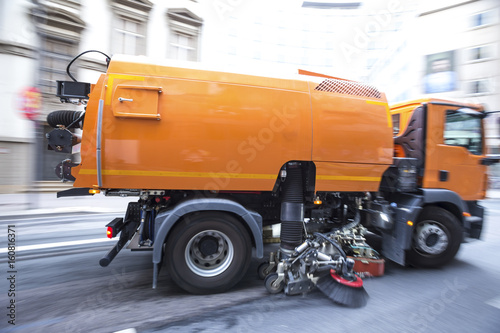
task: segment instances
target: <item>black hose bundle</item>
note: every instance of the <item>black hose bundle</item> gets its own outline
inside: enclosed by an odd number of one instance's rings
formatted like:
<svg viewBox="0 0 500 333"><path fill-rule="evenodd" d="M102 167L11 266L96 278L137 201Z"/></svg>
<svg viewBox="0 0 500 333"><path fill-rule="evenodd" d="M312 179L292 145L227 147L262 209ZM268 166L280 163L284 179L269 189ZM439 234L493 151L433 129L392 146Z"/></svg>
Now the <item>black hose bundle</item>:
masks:
<svg viewBox="0 0 500 333"><path fill-rule="evenodd" d="M281 209L281 231L280 235L281 243L281 249L285 251L292 251L294 248L302 243L302 238L304 207L304 203L302 171L300 164L290 163L287 168L287 177L283 185L283 189Z"/></svg>
<svg viewBox="0 0 500 333"><path fill-rule="evenodd" d="M83 111L61 110L59 111L54 111L47 115L47 122L51 127L56 128L60 125L64 126L66 128L83 128L83 121L85 112Z"/></svg>

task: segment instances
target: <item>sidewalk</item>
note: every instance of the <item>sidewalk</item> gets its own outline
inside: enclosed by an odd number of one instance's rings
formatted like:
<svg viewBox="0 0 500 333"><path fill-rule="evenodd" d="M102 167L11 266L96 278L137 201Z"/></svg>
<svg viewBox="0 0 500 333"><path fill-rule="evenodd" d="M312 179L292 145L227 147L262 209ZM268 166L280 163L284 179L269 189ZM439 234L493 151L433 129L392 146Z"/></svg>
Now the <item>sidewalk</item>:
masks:
<svg viewBox="0 0 500 333"><path fill-rule="evenodd" d="M57 198L56 193L24 193L20 194L0 194L0 217L15 216L30 216L52 214L56 214L73 213L77 212L82 213L125 213L128 202L137 201L138 197L130 197L126 198L116 197L106 197L102 194L96 194L92 196L69 197Z"/></svg>

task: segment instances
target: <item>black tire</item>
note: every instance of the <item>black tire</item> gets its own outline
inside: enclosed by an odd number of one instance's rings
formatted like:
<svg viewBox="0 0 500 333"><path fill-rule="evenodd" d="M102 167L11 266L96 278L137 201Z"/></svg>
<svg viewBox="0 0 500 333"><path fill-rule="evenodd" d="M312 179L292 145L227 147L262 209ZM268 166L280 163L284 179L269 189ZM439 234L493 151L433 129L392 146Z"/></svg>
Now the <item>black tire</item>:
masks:
<svg viewBox="0 0 500 333"><path fill-rule="evenodd" d="M204 212L183 218L173 229L168 236L165 249L165 258L167 269L174 282L180 287L188 292L195 294L203 294L218 293L226 291L238 283L248 270L251 258L251 242L247 231L240 222L234 217L225 213L217 212Z"/></svg>
<svg viewBox="0 0 500 333"><path fill-rule="evenodd" d="M268 262L262 262L258 267L258 277L262 280L264 280L269 273L271 273L272 272L268 272L268 267L269 269L270 263Z"/></svg>
<svg viewBox="0 0 500 333"><path fill-rule="evenodd" d="M276 273L270 273L265 279L265 286L268 292L272 294L276 294L281 292L284 288L284 283L282 280L279 284L275 284L275 282L278 278L278 274Z"/></svg>
<svg viewBox="0 0 500 333"><path fill-rule="evenodd" d="M456 216L443 208L431 206L425 208L420 215L417 223L415 224L412 239L412 246L411 250L407 251L407 262L411 265L418 267L435 268L440 267L448 263L454 258L460 247L462 238L462 228Z"/></svg>

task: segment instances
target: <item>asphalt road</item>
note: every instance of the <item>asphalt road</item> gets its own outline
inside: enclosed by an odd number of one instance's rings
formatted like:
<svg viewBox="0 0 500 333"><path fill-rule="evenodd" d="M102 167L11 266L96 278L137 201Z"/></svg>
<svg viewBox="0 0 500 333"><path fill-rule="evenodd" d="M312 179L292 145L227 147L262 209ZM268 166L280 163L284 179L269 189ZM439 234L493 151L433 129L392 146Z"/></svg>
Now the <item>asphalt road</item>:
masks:
<svg viewBox="0 0 500 333"><path fill-rule="evenodd" d="M344 308L336 305L318 291L302 296L269 295L256 274L258 262L254 260L245 279L228 293L204 296L189 295L174 285L165 270L161 271L158 290L151 289L152 277L151 253L123 250L106 269L98 265L99 258L113 245L113 241L104 241L104 225L116 215L104 214L58 215L11 219L0 219L0 250L6 248L9 225L13 225L16 238L16 258L14 267L10 269L6 251L0 252L0 271L2 275L0 286L1 332L114 332L127 329L131 332L292 332L302 331L333 332L500 332L500 231L496 225L500 219L500 199L490 199L484 203L489 211L482 240L463 244L455 260L444 268L431 270L407 268L387 263L384 277L365 279L365 288L370 295L368 305L361 309ZM15 325L9 324L9 308L11 300L15 301ZM8 296L12 286L13 281L15 296ZM15 279L8 280L13 274Z"/></svg>

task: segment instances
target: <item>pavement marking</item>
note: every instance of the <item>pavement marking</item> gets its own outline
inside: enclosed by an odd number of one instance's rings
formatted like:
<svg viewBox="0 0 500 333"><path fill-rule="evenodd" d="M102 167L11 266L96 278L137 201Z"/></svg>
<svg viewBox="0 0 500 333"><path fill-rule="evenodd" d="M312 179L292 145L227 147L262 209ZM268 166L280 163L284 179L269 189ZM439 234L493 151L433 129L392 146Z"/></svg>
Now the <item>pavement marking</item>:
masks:
<svg viewBox="0 0 500 333"><path fill-rule="evenodd" d="M135 333L137 332L135 328L131 328L127 329L119 331L113 332L116 333Z"/></svg>
<svg viewBox="0 0 500 333"><path fill-rule="evenodd" d="M491 299L485 302L487 304L497 308L500 309L500 296L497 297L492 299Z"/></svg>
<svg viewBox="0 0 500 333"><path fill-rule="evenodd" d="M23 220L22 222L9 220L2 221L3 223L0 222L0 225L15 224L16 226L20 226L24 227L29 226L35 226L47 224L51 224L57 226L63 224L86 223L103 223L101 222L107 223L106 220L116 217L116 214L112 214L108 215L102 215L91 217L85 217L61 219L53 220L55 219L46 219L39 221L35 221L30 219L28 220Z"/></svg>
<svg viewBox="0 0 500 333"><path fill-rule="evenodd" d="M110 242L114 239L104 238L99 238L97 239L90 239L84 240L70 241L54 243L39 244L35 245L20 246L16 246L15 252L44 249L69 246L89 244L93 243ZM0 253L7 253L9 249L5 248L0 249Z"/></svg>
<svg viewBox="0 0 500 333"><path fill-rule="evenodd" d="M79 215L57 215L57 213L45 214L42 214L46 216L41 216L33 217L26 215L21 218L6 218L0 215L0 222L4 222L6 223L26 221L29 223L28 221L42 220L46 220L50 222L55 222L76 220L77 219L88 218L104 216L113 216L119 214L124 214L124 212L117 212L119 211L114 212L110 211L104 212L95 212L97 211L91 212L81 211L79 212L74 212Z"/></svg>

